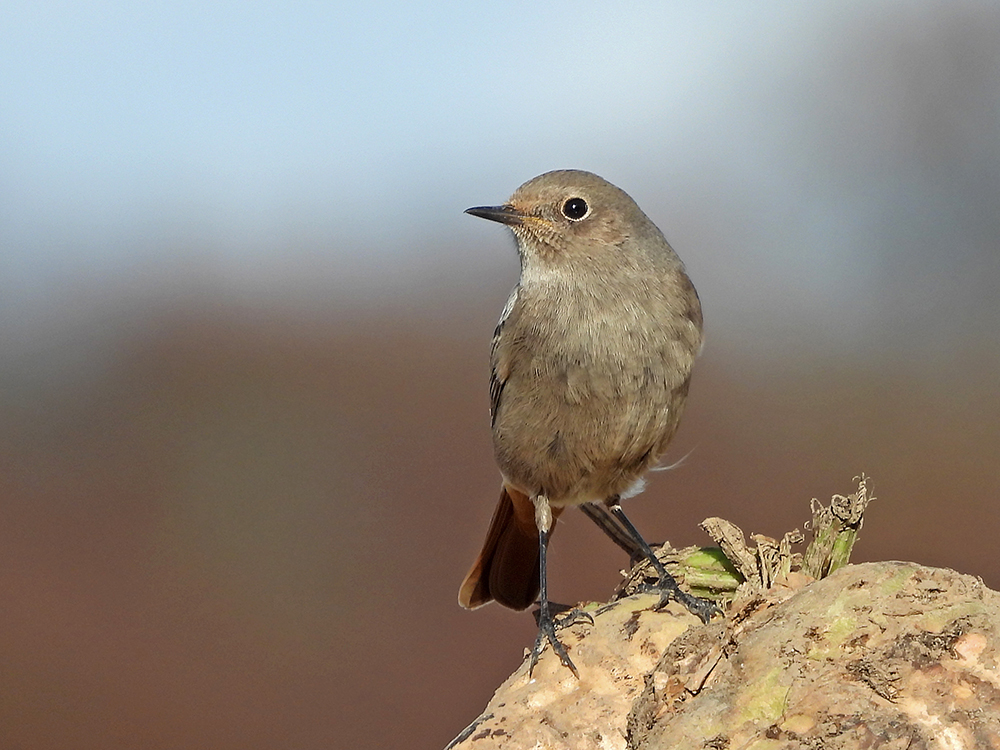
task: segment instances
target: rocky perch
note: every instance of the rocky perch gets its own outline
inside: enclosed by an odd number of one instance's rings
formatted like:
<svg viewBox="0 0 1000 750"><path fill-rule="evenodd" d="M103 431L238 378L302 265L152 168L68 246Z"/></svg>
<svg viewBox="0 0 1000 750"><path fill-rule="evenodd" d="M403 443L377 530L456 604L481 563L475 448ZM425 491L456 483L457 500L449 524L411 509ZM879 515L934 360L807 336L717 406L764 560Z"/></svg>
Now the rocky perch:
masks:
<svg viewBox="0 0 1000 750"><path fill-rule="evenodd" d="M972 576L900 561L846 565L869 498L865 477L854 495L835 497L830 507L813 503L812 541L803 555L791 550L804 537L795 530L778 542L758 535L749 549L737 527L715 518L703 524L720 547L679 551L664 548L658 552L688 590L717 599L727 614L705 625L676 602L656 612L657 595L635 593L646 578L645 563L632 569L613 602L586 608L593 619L571 618L559 634L580 672L579 680L546 648L529 679L526 662L500 686L484 712L448 746L448 750L539 748L777 750L794 748L911 750L1000 748L1000 595Z"/></svg>

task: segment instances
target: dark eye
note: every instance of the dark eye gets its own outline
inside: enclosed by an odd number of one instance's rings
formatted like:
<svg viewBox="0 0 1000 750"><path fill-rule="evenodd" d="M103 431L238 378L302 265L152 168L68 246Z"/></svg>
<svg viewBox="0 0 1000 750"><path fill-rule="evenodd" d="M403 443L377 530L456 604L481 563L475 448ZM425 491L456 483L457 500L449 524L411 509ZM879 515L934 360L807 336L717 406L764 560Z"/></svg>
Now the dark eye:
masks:
<svg viewBox="0 0 1000 750"><path fill-rule="evenodd" d="M589 207L587 203L583 198L575 197L567 200L563 205L562 212L565 217L573 221L577 221L585 217L589 212Z"/></svg>

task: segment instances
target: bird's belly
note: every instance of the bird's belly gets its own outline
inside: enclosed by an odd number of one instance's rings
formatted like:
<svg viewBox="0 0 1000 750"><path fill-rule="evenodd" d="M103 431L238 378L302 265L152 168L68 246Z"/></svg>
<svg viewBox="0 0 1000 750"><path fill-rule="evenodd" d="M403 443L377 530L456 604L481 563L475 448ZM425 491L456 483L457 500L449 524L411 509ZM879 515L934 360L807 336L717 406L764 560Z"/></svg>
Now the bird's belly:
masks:
<svg viewBox="0 0 1000 750"><path fill-rule="evenodd" d="M604 375L598 378L585 368L561 367L548 374L536 371L529 377L513 377L506 384L493 432L496 459L506 480L530 496L542 494L556 507L602 500L626 492L658 457L676 427L680 402L684 399L651 371L626 373L623 369L599 368Z"/></svg>

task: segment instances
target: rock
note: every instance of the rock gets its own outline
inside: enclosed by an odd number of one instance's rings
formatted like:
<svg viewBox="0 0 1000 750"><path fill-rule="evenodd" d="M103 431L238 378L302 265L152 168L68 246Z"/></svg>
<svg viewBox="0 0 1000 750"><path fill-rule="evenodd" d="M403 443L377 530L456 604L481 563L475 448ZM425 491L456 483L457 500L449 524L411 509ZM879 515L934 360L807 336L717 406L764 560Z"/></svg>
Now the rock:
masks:
<svg viewBox="0 0 1000 750"><path fill-rule="evenodd" d="M818 582L799 572L782 577L769 589L738 596L725 617L706 625L675 603L662 612L650 611L656 596L632 596L593 611L593 624L581 619L559 632L581 674L578 681L546 648L530 680L524 664L498 690L485 711L450 747L477 750L492 748L584 748L652 750L690 748L776 750L796 748L852 749L871 748L1000 748L1000 595L970 576L911 563L885 562L845 566Z"/></svg>

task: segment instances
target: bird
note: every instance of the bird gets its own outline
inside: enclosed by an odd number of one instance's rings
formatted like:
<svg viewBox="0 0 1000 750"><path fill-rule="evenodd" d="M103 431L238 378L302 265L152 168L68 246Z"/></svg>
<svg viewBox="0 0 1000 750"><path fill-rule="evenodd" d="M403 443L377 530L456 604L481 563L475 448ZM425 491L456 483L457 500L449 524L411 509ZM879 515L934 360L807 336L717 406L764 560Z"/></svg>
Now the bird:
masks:
<svg viewBox="0 0 1000 750"><path fill-rule="evenodd" d="M627 193L597 175L579 169L544 172L520 186L504 204L467 208L466 214L507 225L516 239L521 273L495 328L490 355L490 409L493 450L502 478L501 493L481 552L460 587L459 604L473 610L492 601L519 611L538 601L538 635L531 653L529 674L547 641L564 665L579 677L578 670L558 637L546 586L547 550L556 520L567 507L579 506L624 547L640 550L657 569L662 607L670 597L679 600L706 623L718 610L712 602L683 593L621 509L621 500L642 491L644 474L657 463L677 429L689 388L692 366L702 346L703 315L699 297L681 261L658 228Z"/></svg>

